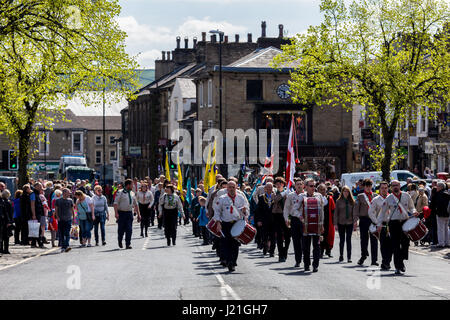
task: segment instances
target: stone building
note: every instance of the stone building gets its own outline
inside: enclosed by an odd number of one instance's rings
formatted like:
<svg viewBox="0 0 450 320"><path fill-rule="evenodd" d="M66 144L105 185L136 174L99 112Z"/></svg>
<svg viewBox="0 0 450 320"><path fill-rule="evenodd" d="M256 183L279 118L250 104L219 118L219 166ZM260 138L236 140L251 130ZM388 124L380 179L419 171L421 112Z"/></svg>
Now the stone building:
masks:
<svg viewBox="0 0 450 320"><path fill-rule="evenodd" d="M279 129L279 144L280 166L278 174L284 174L290 125L293 114L296 128L296 151L299 161L297 165L297 171L305 171L310 170L319 171L328 177L352 170L352 113L347 111L340 107L326 107L320 108L313 105L299 105L293 103L288 92L291 68L284 68L278 70L271 67L272 59L282 51L273 46L266 48L260 48L222 68L222 128L227 129ZM216 65L214 69L195 78L198 96L198 117L204 128L219 128L219 69ZM240 164L232 166L228 165L228 174L235 174Z"/></svg>
<svg viewBox="0 0 450 320"><path fill-rule="evenodd" d="M216 35L211 35L208 42L206 32L202 32L201 40L197 41L197 37L193 38L192 47L189 47L189 38L184 38L184 47L181 46L181 37L176 38L176 49L172 51L162 52L162 58L155 61L155 81L137 91L138 99L129 102L128 108L122 112L123 118L122 124L127 124L127 128L123 128L124 138L128 147L123 149L124 157L124 166L128 176L154 176L163 172L163 162L165 155L165 150L171 149L172 145L170 140L169 123L170 98L177 78L194 78L206 74L219 64L219 46L221 46L223 66L229 64L249 54L259 47L263 46L272 46L279 47L288 42L283 36L283 26L279 25L279 36L274 38L266 36L266 24L262 22L262 35L257 41L253 41L252 34L247 34L247 41L241 41L239 35L235 35L233 42L228 35L224 35L222 44ZM189 116L190 122L195 111L191 109ZM208 92L205 86L204 94Z"/></svg>

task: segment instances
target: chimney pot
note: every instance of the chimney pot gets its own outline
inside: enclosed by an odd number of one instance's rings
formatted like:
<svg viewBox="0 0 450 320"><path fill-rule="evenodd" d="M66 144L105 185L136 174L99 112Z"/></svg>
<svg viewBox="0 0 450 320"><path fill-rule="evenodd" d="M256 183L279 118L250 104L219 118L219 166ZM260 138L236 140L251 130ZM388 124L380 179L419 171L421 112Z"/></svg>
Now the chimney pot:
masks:
<svg viewBox="0 0 450 320"><path fill-rule="evenodd" d="M202 32L202 41L205 42L206 42L206 32Z"/></svg>
<svg viewBox="0 0 450 320"><path fill-rule="evenodd" d="M248 33L248 42L251 43L252 41L252 34L250 33Z"/></svg>
<svg viewBox="0 0 450 320"><path fill-rule="evenodd" d="M188 37L186 37L184 38L185 44L185 49L188 49Z"/></svg>
<svg viewBox="0 0 450 320"><path fill-rule="evenodd" d="M177 36L176 40L177 44L177 49L181 48L180 47L180 44L181 40L180 36Z"/></svg>
<svg viewBox="0 0 450 320"><path fill-rule="evenodd" d="M281 24L279 24L279 38L283 38L283 25Z"/></svg>
<svg viewBox="0 0 450 320"><path fill-rule="evenodd" d="M216 35L214 34L212 35L211 36L211 43L216 43Z"/></svg>
<svg viewBox="0 0 450 320"><path fill-rule="evenodd" d="M166 55L165 51L162 51L162 59L163 61L166 60Z"/></svg>
<svg viewBox="0 0 450 320"><path fill-rule="evenodd" d="M195 48L197 43L197 37L194 37L193 40L193 48Z"/></svg>
<svg viewBox="0 0 450 320"><path fill-rule="evenodd" d="M171 61L169 60L171 60L171 55L170 57L171 53L170 51L167 51L167 60Z"/></svg>
<svg viewBox="0 0 450 320"><path fill-rule="evenodd" d="M225 36L224 37L224 43L228 43L228 35L227 35Z"/></svg>
<svg viewBox="0 0 450 320"><path fill-rule="evenodd" d="M261 32L261 37L264 38L266 37L266 21L262 21L261 25L261 29L262 33Z"/></svg>
<svg viewBox="0 0 450 320"><path fill-rule="evenodd" d="M239 34L236 34L235 37L235 42L238 43L239 41Z"/></svg>

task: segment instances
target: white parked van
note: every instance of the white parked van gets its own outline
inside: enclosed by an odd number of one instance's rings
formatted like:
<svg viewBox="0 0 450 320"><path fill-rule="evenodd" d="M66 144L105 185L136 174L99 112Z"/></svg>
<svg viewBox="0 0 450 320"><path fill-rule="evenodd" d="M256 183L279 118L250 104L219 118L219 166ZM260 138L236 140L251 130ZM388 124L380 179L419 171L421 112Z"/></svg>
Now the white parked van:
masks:
<svg viewBox="0 0 450 320"><path fill-rule="evenodd" d="M341 175L340 181L342 186L346 185L351 188L355 186L357 182L361 179L370 178L374 183L376 185L383 181L382 176L382 171L372 171L370 172L363 172L345 173ZM421 179L421 178L407 170L395 170L391 172L391 180L399 180L403 186L405 184L408 178L415 179Z"/></svg>

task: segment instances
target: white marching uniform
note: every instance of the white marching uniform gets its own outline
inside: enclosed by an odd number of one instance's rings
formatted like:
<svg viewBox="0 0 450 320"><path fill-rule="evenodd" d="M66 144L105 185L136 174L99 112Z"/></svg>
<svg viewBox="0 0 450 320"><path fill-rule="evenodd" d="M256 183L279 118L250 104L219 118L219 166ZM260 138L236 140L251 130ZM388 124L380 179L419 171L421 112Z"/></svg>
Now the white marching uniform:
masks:
<svg viewBox="0 0 450 320"><path fill-rule="evenodd" d="M379 195L374 198L373 199L370 206L369 207L368 211L368 215L374 225L381 226L383 222L388 222L386 221L379 221L380 214L384 203L386 198L380 195Z"/></svg>
<svg viewBox="0 0 450 320"><path fill-rule="evenodd" d="M384 221L397 220L403 221L409 218L408 212L412 214L417 212L414 205L413 201L410 195L406 192L401 192L400 201L398 199L394 194L390 194L385 200L380 214L378 218L377 224L382 224L380 223Z"/></svg>
<svg viewBox="0 0 450 320"><path fill-rule="evenodd" d="M248 217L249 213L249 204L246 197L241 194L242 193L237 192L235 197L234 204L232 199L228 193L216 197L213 204L214 214L213 219L217 221L221 221L228 222L236 221L243 218L244 216ZM242 208L245 208L245 213L242 212ZM223 190L217 191L219 192Z"/></svg>

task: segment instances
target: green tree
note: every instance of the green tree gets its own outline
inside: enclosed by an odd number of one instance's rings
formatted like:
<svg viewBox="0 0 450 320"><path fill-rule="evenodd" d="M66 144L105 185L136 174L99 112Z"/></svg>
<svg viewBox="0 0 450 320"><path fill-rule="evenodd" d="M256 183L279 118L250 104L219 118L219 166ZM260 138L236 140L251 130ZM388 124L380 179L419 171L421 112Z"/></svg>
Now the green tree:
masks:
<svg viewBox="0 0 450 320"><path fill-rule="evenodd" d="M318 106L342 106L348 110L358 104L364 107L366 116L374 133L380 134L382 141L378 154L384 179L389 181L391 166L396 160L393 156L393 143L396 130L407 122L416 123L417 113L426 116L427 110L430 118L436 117L436 113L445 108L449 100L449 68L450 64L449 47L449 6L447 1L437 0L357 0L348 5L342 0L321 0L320 9L324 17L322 24L317 26L310 26L306 33L295 35L290 44L283 47L283 53L274 59L274 67L293 66L295 70L291 74L292 78L290 90L294 101L300 103L314 103Z"/></svg>
<svg viewBox="0 0 450 320"><path fill-rule="evenodd" d="M117 100L124 96L131 98L137 84L137 78L134 71L137 67L136 60L125 53L125 33L121 31L116 20L120 12L120 7L117 0L13 0L0 2L0 103L0 131L8 137L12 145L18 145L19 169L19 185L28 182L27 165L33 153L32 147L38 135L37 122L42 128L51 129L53 123L64 120L64 111L67 99L75 94L86 93L81 95L86 103L93 103L102 98L104 89L118 93L112 99ZM113 95L107 95L108 100Z"/></svg>

